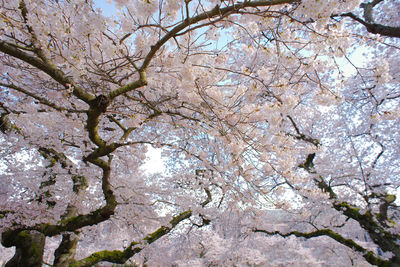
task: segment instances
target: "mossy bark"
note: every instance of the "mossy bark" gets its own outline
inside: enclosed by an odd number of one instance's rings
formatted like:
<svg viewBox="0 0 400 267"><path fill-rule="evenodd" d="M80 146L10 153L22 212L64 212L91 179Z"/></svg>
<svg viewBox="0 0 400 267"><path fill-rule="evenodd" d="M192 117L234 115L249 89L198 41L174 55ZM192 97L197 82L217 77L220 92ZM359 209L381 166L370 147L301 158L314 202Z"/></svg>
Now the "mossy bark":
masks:
<svg viewBox="0 0 400 267"><path fill-rule="evenodd" d="M35 231L20 231L17 235L13 236L3 237L3 241L2 243L8 247L15 246L16 248L15 254L13 258L6 263L5 267L19 267L23 266L36 267L42 267L43 256L45 243L45 237L42 233Z"/></svg>
<svg viewBox="0 0 400 267"><path fill-rule="evenodd" d="M76 250L79 239L77 235L67 233L69 234L63 234L61 243L55 252L55 259L53 265L53 267L61 267L68 266L74 261L75 253L76 255Z"/></svg>

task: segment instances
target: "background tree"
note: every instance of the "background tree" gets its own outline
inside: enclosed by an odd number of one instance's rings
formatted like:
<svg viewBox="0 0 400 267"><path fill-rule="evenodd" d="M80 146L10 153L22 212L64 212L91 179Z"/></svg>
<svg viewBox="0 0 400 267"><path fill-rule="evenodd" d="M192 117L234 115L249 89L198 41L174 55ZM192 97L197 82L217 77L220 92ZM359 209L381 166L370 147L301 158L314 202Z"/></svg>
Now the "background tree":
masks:
<svg viewBox="0 0 400 267"><path fill-rule="evenodd" d="M0 76L1 137L0 226L3 247L16 247L15 255L5 266L40 266L43 259L54 266L89 266L101 262L169 265L176 264L231 265L330 264L347 266L359 262L382 266L400 265L399 230L399 213L396 196L399 185L399 115L398 60L399 3L389 0L366 2L358 0L334 1L303 0L235 1L114 1L119 13L113 17L104 17L91 1L4 0L0 4ZM150 173L142 169L150 146L162 149L167 165L164 173ZM332 255L339 258L334 262L328 262ZM354 61L362 53L365 58Z"/></svg>

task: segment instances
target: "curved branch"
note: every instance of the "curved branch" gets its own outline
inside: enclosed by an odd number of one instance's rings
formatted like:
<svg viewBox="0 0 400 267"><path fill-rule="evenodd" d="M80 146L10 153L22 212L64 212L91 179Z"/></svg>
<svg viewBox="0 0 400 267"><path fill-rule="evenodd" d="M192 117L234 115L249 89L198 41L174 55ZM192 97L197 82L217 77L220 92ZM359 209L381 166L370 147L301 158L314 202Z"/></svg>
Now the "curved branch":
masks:
<svg viewBox="0 0 400 267"><path fill-rule="evenodd" d="M147 78L146 74L144 70L140 70L142 71L139 71L140 78L136 81L123 86L111 92L106 96L111 100L119 96L120 95L124 94L133 90L141 87L147 85Z"/></svg>
<svg viewBox="0 0 400 267"><path fill-rule="evenodd" d="M58 111L63 111L65 110L71 112L78 112L75 110L69 109L59 106L43 97L38 96L32 93L25 89L20 87L13 84L5 84L0 82L0 86L12 89L22 93L35 99L39 101L39 103L50 107Z"/></svg>
<svg viewBox="0 0 400 267"><path fill-rule="evenodd" d="M73 84L73 94L80 99L87 103L94 98L93 96L88 93L82 88L78 86L73 82L71 78L67 76L64 72L59 69L53 64L49 62L44 62L44 61L17 48L13 45L3 40L0 40L0 51L10 56L14 57L23 61L35 67L49 75L52 78L66 88Z"/></svg>
<svg viewBox="0 0 400 267"><path fill-rule="evenodd" d="M111 168L110 167L112 158L110 155L110 160L107 162L98 158L96 159L92 159L91 162L103 170L102 183L102 189L106 204L106 205L88 214L73 216L62 220L57 224L40 224L30 227L24 227L11 230L2 233L2 244L7 247L10 246L14 246L10 242L14 236L24 230L35 230L42 233L46 236L53 236L58 235L63 232L73 232L83 227L94 225L107 220L113 215L117 204L117 202L110 183Z"/></svg>
<svg viewBox="0 0 400 267"><path fill-rule="evenodd" d="M340 16L345 17L349 17L365 26L367 31L374 34L379 34L383 36L391 37L400 38L400 27L396 27L388 26L376 23L369 23L358 17L352 13L351 12L349 13L345 13L340 15Z"/></svg>
<svg viewBox="0 0 400 267"><path fill-rule="evenodd" d="M209 19L218 16L224 17L230 14L238 13L242 9L249 7L254 7L252 8L267 6L271 6L288 4L300 1L298 0L273 0L267 1L262 0L258 1L245 1L241 3L234 4L225 8L221 8L217 4L212 10L200 14L191 18L189 17L173 28L160 39L156 44L152 45L149 52L146 56L140 68L138 69L140 77L139 79L133 82L123 86L109 93L107 97L111 100L115 98L120 95L141 87L147 85L146 69L157 52L168 40L177 36L179 32L183 30L187 27L203 20ZM208 25L207 23L202 26Z"/></svg>
<svg viewBox="0 0 400 267"><path fill-rule="evenodd" d="M109 251L107 250L94 253L88 257L72 264L71 267L88 267L100 262L106 261L109 262L122 264L126 262L129 258L143 250L146 246L154 242L170 232L173 229L182 221L191 217L192 211L188 210L181 213L176 216L169 222L168 226L162 226L155 231L147 235L138 242L131 242L128 248L122 251L118 250Z"/></svg>
<svg viewBox="0 0 400 267"><path fill-rule="evenodd" d="M330 185L326 183L324 179L319 175L319 179L315 178L314 181L318 187L324 192L328 193L329 197L332 201L332 207L347 217L352 219L358 222L362 229L364 229L369 235L374 243L378 245L383 251L391 251L394 255L391 259L391 261L400 264L400 248L397 243L397 240L400 239L400 235L392 233L390 231L379 225L371 211L366 211L365 213L361 213L359 209L348 203L343 201L338 201L337 196ZM306 170L310 172L310 169L306 169Z"/></svg>
<svg viewBox="0 0 400 267"><path fill-rule="evenodd" d="M291 235L298 237L303 237L307 239L324 236L330 237L341 244L346 246L354 250L361 252L364 258L370 263L374 265L383 266L391 266L391 261L387 260L383 260L379 257L375 256L373 252L366 249L361 246L351 239L347 239L340 235L341 234L336 233L330 229L321 229L311 232L307 233L295 231L289 232L284 234L278 231L270 232L265 230L259 229L253 229L253 232L257 232L264 233L268 235L279 235L283 237L287 237Z"/></svg>
<svg viewBox="0 0 400 267"><path fill-rule="evenodd" d="M162 38L154 45L152 46L150 51L145 58L140 70L145 71L158 50L170 39L177 35L179 32L187 27L203 20L209 19L218 16L224 16L230 13L236 13L240 10L249 7L254 7L252 8L267 6L271 6L287 4L298 2L298 0L274 0L266 1L260 0L262 1L245 1L241 3L234 4L225 8L221 8L217 4L212 10L200 14L191 18L186 18L183 22L176 26L172 29Z"/></svg>

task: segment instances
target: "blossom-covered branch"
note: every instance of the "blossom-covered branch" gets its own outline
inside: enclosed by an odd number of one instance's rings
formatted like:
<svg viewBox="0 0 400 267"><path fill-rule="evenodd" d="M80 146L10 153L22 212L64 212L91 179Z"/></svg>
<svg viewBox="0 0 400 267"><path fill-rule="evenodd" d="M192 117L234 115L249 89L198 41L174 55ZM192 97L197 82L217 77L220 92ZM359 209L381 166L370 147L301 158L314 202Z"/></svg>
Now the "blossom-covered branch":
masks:
<svg viewBox="0 0 400 267"><path fill-rule="evenodd" d="M370 263L374 265L381 266L390 266L391 261L382 259L376 256L375 256L373 252L366 249L355 242L351 239L347 239L340 235L341 234L336 233L330 229L321 229L306 233L302 232L294 231L286 233L282 233L278 231L270 232L265 230L259 229L253 229L253 232L257 232L262 233L269 235L278 235L283 237L287 237L293 235L297 237L303 237L308 239L317 237L326 236L350 248L362 253L364 258Z"/></svg>

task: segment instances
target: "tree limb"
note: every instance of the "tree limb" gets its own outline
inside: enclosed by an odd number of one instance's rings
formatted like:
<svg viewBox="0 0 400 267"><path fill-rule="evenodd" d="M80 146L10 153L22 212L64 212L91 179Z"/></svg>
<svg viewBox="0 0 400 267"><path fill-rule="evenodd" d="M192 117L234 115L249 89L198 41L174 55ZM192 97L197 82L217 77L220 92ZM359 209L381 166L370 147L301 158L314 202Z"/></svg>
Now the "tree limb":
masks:
<svg viewBox="0 0 400 267"><path fill-rule="evenodd" d="M17 48L13 45L3 40L0 40L0 51L6 54L19 59L41 70L47 74L51 77L56 81L66 88L68 88L71 84L73 87L73 94L80 99L87 103L94 98L93 96L88 93L82 88L75 84L71 78L67 76L64 72L59 69L53 64L49 62L45 62L39 58L29 54L28 53Z"/></svg>
<svg viewBox="0 0 400 267"><path fill-rule="evenodd" d="M154 242L170 232L173 229L182 221L191 217L192 211L188 210L181 213L176 216L169 222L168 226L162 226L155 231L147 235L138 242L132 242L127 248L122 251L118 250L109 251L107 250L96 252L89 256L84 259L77 261L70 266L73 267L87 267L92 266L97 263L104 261L115 263L123 264L130 258L144 249L148 245Z"/></svg>
<svg viewBox="0 0 400 267"><path fill-rule="evenodd" d="M375 256L373 252L366 249L361 246L351 239L347 239L340 235L341 234L336 233L330 229L321 229L311 232L306 233L302 232L294 231L286 233L282 233L278 231L271 232L269 231L258 229L253 229L253 232L257 232L264 233L268 235L279 235L283 237L287 237L291 235L298 237L303 237L309 239L316 237L326 236L331 238L340 243L354 250L361 252L363 256L369 263L380 266L391 266L391 261L386 260L382 260L381 258Z"/></svg>
<svg viewBox="0 0 400 267"><path fill-rule="evenodd" d="M398 38L400 38L400 27L396 27L388 26L376 23L370 23L358 17L354 14L350 12L351 13L345 13L340 15L340 16L345 17L349 17L365 26L368 32L375 34L379 34L383 36L393 37Z"/></svg>

